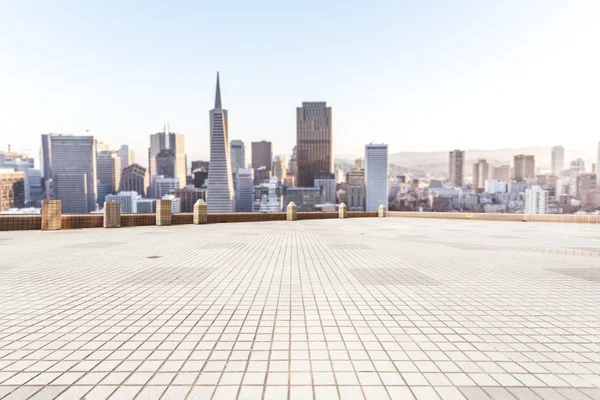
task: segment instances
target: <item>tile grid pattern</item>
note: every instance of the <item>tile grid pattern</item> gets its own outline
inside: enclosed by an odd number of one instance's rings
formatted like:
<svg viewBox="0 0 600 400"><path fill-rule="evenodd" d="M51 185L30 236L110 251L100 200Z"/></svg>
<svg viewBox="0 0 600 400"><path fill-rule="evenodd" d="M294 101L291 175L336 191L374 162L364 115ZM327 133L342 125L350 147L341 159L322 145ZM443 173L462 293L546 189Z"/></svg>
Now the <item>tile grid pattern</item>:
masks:
<svg viewBox="0 0 600 400"><path fill-rule="evenodd" d="M349 220L275 222L196 227L142 228L113 231L96 230L69 236L63 232L39 237L44 248L25 256L7 252L6 246L0 247L0 316L0 397L13 398L262 398L474 398L599 398L600 285L552 269L594 269L593 258L569 258L559 254L495 252L470 252L433 243L408 242L399 244L396 237L404 229L401 220ZM69 252L55 246L62 238L70 237ZM364 236L376 227L384 237ZM3 236L16 250L15 236Z"/></svg>

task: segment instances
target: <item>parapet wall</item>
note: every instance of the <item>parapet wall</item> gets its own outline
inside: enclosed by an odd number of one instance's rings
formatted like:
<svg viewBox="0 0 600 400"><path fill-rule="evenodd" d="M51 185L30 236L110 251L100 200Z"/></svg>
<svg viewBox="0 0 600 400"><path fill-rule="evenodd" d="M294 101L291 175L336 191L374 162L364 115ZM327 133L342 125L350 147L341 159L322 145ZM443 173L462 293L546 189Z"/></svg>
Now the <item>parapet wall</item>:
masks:
<svg viewBox="0 0 600 400"><path fill-rule="evenodd" d="M389 211L386 217L448 219L498 221L549 222L578 223L600 223L600 215L546 214L541 215L531 214L462 213L410 212L399 212ZM275 212L273 213L208 213L208 223L250 222L271 221L286 221L286 212ZM41 230L42 215L0 214L0 231L29 230ZM62 214L61 219L62 229L103 228L103 214ZM120 214L121 227L150 226L156 225L156 214ZM338 212L297 212L298 220L339 218ZM172 225L193 224L193 213L174 213L172 217ZM377 217L377 212L365 212L349 211L346 218Z"/></svg>

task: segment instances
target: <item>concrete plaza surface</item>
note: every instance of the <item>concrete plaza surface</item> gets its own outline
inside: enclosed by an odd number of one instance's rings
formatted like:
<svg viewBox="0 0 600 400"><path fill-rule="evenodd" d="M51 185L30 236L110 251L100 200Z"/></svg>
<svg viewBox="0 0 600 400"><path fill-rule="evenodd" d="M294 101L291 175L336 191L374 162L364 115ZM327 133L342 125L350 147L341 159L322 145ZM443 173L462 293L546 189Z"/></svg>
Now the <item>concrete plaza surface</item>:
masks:
<svg viewBox="0 0 600 400"><path fill-rule="evenodd" d="M387 218L345 219L267 222L85 230L0 232L0 398L13 399L185 399L437 399L600 399L600 225Z"/></svg>

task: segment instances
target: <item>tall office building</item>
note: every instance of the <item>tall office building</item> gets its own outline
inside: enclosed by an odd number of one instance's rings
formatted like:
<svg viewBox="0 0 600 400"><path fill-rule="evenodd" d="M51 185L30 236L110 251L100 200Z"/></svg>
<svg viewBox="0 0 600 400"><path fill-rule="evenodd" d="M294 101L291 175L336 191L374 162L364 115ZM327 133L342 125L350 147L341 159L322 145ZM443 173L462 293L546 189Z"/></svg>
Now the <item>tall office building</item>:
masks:
<svg viewBox="0 0 600 400"><path fill-rule="evenodd" d="M263 141L257 142L251 142L252 152L251 158L252 160L252 168L255 169L259 167L264 166L267 171L271 172L272 156L272 142Z"/></svg>
<svg viewBox="0 0 600 400"><path fill-rule="evenodd" d="M488 162L484 159L478 159L477 163L473 164L473 188L476 189L485 188L485 181L490 178L490 166Z"/></svg>
<svg viewBox="0 0 600 400"><path fill-rule="evenodd" d="M297 186L302 187L314 187L314 174L321 172L334 173L334 162L332 154L332 111L331 107L327 107L326 102L303 102L301 107L297 107L297 161L298 175L296 181Z"/></svg>
<svg viewBox="0 0 600 400"><path fill-rule="evenodd" d="M564 168L564 148L561 146L553 146L551 152L551 169L552 175L558 176L562 172Z"/></svg>
<svg viewBox="0 0 600 400"><path fill-rule="evenodd" d="M531 178L535 176L535 160L533 155L525 155L522 154L514 156L514 180L519 182L523 181L527 178Z"/></svg>
<svg viewBox="0 0 600 400"><path fill-rule="evenodd" d="M235 176L236 171L241 168L241 169L245 169L246 167L245 149L245 145L243 141L239 140L231 140L230 144L231 166L232 172Z"/></svg>
<svg viewBox="0 0 600 400"><path fill-rule="evenodd" d="M184 146L184 135L170 132L168 123L166 124L163 132L150 135L149 162L149 176L160 175L171 178L178 178L182 187L186 184L186 156Z"/></svg>
<svg viewBox="0 0 600 400"><path fill-rule="evenodd" d="M365 180L364 163L360 158L361 162L357 164L346 174L346 182L348 185L348 205L348 211L365 211Z"/></svg>
<svg viewBox="0 0 600 400"><path fill-rule="evenodd" d="M509 182L510 182L511 178L510 171L510 165L499 165L501 166L496 166L492 167L492 179L500 181Z"/></svg>
<svg viewBox="0 0 600 400"><path fill-rule="evenodd" d="M215 101L215 108L209 112L210 120L210 167L208 173L208 179L207 200L208 212L232 212L236 209L230 158L228 123L228 111L222 108L222 103L219 74L217 72L217 77Z"/></svg>
<svg viewBox="0 0 600 400"><path fill-rule="evenodd" d="M135 158L133 149L132 149L127 145L121 145L120 149L118 151L118 156L120 157L121 161L121 168L123 169L135 163Z"/></svg>
<svg viewBox="0 0 600 400"><path fill-rule="evenodd" d="M262 166L258 167L253 170L254 180L254 185L258 185L270 179L270 174L266 167L265 166Z"/></svg>
<svg viewBox="0 0 600 400"><path fill-rule="evenodd" d="M94 136L50 136L51 169L52 173L51 181L52 199L62 200L62 213L87 213L95 210L97 201L97 185L96 142Z"/></svg>
<svg viewBox="0 0 600 400"><path fill-rule="evenodd" d="M291 182L291 186L295 186L297 184L298 174L297 151L297 146L294 146L292 154L290 158L289 165L287 173L287 177L286 181Z"/></svg>
<svg viewBox="0 0 600 400"><path fill-rule="evenodd" d="M120 188L121 172L122 171L121 164L121 159L116 152L106 151L97 153L96 164L97 162L97 177L99 184L108 185L107 191L112 194L116 193ZM101 207L103 205L104 199L99 198L98 202Z"/></svg>
<svg viewBox="0 0 600 400"><path fill-rule="evenodd" d="M45 199L52 199L52 191L51 187L52 179L52 157L51 138L55 136L73 136L69 134L48 133L50 134L41 134L41 146L40 157L41 155L40 165L42 169L43 181L43 185L42 190L43 190Z"/></svg>
<svg viewBox="0 0 600 400"><path fill-rule="evenodd" d="M585 173L585 161L579 157L578 159L571 161L569 171L569 195L572 197L577 197L578 192L577 188L578 176L581 174Z"/></svg>
<svg viewBox="0 0 600 400"><path fill-rule="evenodd" d="M25 204L29 204L32 202L31 189L31 184L29 172L34 166L34 159L27 154L12 151L10 144L8 147L8 151L0 151L0 168L10 168L16 171L23 172L24 178L24 192Z"/></svg>
<svg viewBox="0 0 600 400"><path fill-rule="evenodd" d="M366 211L377 211L379 206L383 204L387 211L388 205L388 147L384 144L369 144L365 146L365 178L366 200Z"/></svg>
<svg viewBox="0 0 600 400"><path fill-rule="evenodd" d="M322 196L321 203L325 203L336 204L336 181L335 174L324 172L326 173L319 173L315 174L314 181L314 186L321 189Z"/></svg>
<svg viewBox="0 0 600 400"><path fill-rule="evenodd" d="M282 181L285 179L286 175L286 160L285 156L281 155L277 155L274 159L272 165L272 176L277 178Z"/></svg>
<svg viewBox="0 0 600 400"><path fill-rule="evenodd" d="M462 187L464 184L464 166L465 160L464 155L464 151L456 149L449 153L449 180L452 186L458 187Z"/></svg>
<svg viewBox="0 0 600 400"><path fill-rule="evenodd" d="M25 206L24 179L24 172L16 171L12 168L1 167L0 170L0 212L7 211L11 208L22 208Z"/></svg>
<svg viewBox="0 0 600 400"><path fill-rule="evenodd" d="M238 168L235 174L236 178L236 194L235 192L236 200L236 212L252 212L253 210L254 193L253 174L251 169L242 168Z"/></svg>
<svg viewBox="0 0 600 400"><path fill-rule="evenodd" d="M134 163L123 169L122 170L120 185L120 191L129 192L134 191L142 196L146 195L147 188L149 187L149 179L146 168L145 168L138 164Z"/></svg>
<svg viewBox="0 0 600 400"><path fill-rule="evenodd" d="M525 191L525 214L548 214L548 192L537 185L535 185Z"/></svg>

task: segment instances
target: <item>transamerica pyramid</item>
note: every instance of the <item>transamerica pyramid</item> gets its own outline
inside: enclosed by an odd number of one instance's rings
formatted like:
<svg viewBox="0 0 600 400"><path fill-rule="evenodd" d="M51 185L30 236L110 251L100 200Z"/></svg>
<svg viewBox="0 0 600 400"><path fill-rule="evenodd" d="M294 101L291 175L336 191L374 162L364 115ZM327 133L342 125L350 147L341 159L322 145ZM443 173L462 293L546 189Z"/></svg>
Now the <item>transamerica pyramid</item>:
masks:
<svg viewBox="0 0 600 400"><path fill-rule="evenodd" d="M219 73L217 73L217 77L215 101L215 108L209 112L210 116L210 158L208 178L207 197L208 212L212 213L221 212L235 212L235 199L230 160L229 138L228 131L228 121L227 110L222 109L222 103Z"/></svg>

